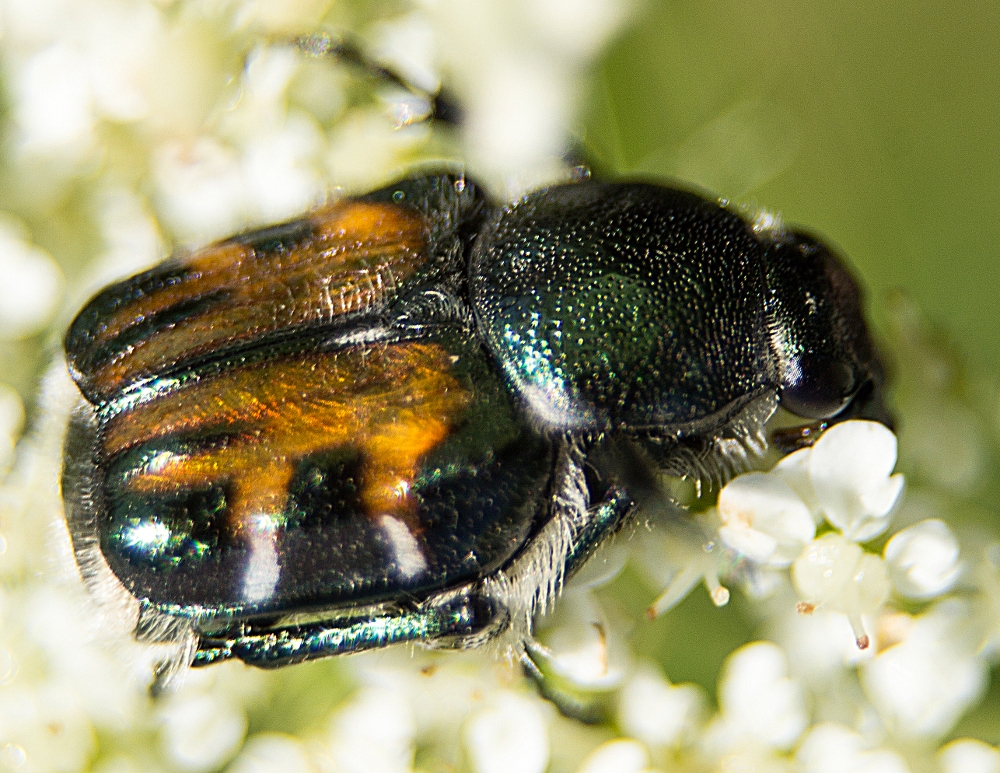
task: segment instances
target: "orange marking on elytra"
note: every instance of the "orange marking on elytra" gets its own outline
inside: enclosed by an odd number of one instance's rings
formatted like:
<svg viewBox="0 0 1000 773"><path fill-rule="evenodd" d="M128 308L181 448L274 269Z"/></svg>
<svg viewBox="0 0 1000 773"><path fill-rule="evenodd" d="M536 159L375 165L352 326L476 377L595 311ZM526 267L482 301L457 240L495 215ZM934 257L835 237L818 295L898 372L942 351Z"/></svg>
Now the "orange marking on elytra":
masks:
<svg viewBox="0 0 1000 773"><path fill-rule="evenodd" d="M448 430L446 422L427 417L422 421L412 421L391 426L390 431L374 435L366 440L364 446L371 459L378 459L378 464L369 466L369 477L362 492L362 500L369 514L394 514L406 516L411 514L413 502L408 493L410 484L417 474L417 463L424 454L432 449L446 437ZM411 530L416 531L416 524L411 524Z"/></svg>
<svg viewBox="0 0 1000 773"><path fill-rule="evenodd" d="M170 313L187 305L188 311L180 315L174 324L138 338L129 348L92 374L98 391L107 394L140 377L155 374L177 362L217 350L222 346L285 328L329 322L337 317L369 308L416 271L425 259L427 228L424 219L416 213L397 206L344 200L320 209L303 220L313 227L313 234L288 251L256 254L252 248L233 239L218 243L179 261L188 272L174 282L133 300L102 320L91 345L102 346L158 313ZM203 300L201 308L190 306Z"/></svg>
<svg viewBox="0 0 1000 773"><path fill-rule="evenodd" d="M217 484L226 485L229 523L239 532L255 514L282 515L286 509L289 487L301 459L346 445L361 450L365 464L360 498L369 516L394 515L418 532L410 490L422 457L446 437L455 418L468 407L471 397L448 372L448 353L434 345L412 343L309 355L239 368L206 378L111 419L105 429L104 448L109 457L140 444L171 436L202 444L188 452L164 452L127 479L127 487L136 492L162 493Z"/></svg>

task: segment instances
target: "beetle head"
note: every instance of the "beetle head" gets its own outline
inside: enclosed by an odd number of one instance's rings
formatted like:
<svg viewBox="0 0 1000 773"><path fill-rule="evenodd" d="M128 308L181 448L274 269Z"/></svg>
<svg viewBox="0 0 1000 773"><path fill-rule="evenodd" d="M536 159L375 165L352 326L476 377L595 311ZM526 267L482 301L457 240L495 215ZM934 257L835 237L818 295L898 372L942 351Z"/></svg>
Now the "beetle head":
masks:
<svg viewBox="0 0 1000 773"><path fill-rule="evenodd" d="M779 397L782 407L794 414L807 419L840 421L849 418L868 418L892 426L892 418L883 401L885 373L865 321L863 291L843 260L821 241L808 233L795 231L769 248L767 261L768 321L771 343L779 368Z"/></svg>

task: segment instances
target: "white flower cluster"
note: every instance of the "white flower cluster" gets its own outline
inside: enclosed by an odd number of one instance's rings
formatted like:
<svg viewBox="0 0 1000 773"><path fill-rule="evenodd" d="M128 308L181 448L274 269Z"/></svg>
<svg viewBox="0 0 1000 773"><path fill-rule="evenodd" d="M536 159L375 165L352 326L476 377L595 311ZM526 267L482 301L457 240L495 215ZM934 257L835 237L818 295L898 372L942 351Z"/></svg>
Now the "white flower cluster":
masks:
<svg viewBox="0 0 1000 773"><path fill-rule="evenodd" d="M901 474L890 475L896 463L896 437L882 425L872 422L850 421L831 427L813 447L799 450L782 460L770 473L752 473L738 477L721 490L717 509L723 525L718 531L722 542L757 565L771 568L791 566L791 574L804 612L821 606L848 616L860 648L866 649L870 639L863 629L861 615L876 612L887 599L890 589L887 569L881 557L863 550L859 545L879 537L887 528L904 486ZM955 580L956 566L928 567L925 556L899 547L893 551L896 565L913 575L924 575L928 596L947 591L948 584L927 575L935 568ZM897 535L903 542L928 541L930 523L914 527L919 533ZM816 538L816 529L823 521L833 529ZM940 540L954 540L945 526ZM952 551L952 562L957 561L957 549Z"/></svg>
<svg viewBox="0 0 1000 773"><path fill-rule="evenodd" d="M746 645L730 654L718 679L718 712L707 716L705 699L693 684L673 685L649 665L621 666L629 657L617 652L614 669L608 669L609 653L626 646L611 640L602 656L606 672L620 680L618 726L629 736L599 747L582 767L584 771L647 770L653 760L682 760L693 769L827 772L853 770L892 773L911 770L1000 771L1000 751L969 738L938 746L960 718L984 696L990 666L996 661L996 566L985 556L972 572L951 529L939 518L912 519L902 506L903 477L892 473L896 462L896 437L881 424L851 420L829 429L815 445L787 456L768 473L752 472L734 478L719 494L717 506L701 517L705 545L670 539L674 576L664 596L672 606L701 578L715 603L726 602L718 577L741 581L774 639ZM575 662L562 654L553 656L554 670L566 674L559 666ZM580 664L577 681L591 685L590 669ZM896 517L909 523L885 539ZM698 631L690 631L691 646L698 647ZM872 543L885 542L879 552L870 549ZM662 600L652 611L664 612Z"/></svg>

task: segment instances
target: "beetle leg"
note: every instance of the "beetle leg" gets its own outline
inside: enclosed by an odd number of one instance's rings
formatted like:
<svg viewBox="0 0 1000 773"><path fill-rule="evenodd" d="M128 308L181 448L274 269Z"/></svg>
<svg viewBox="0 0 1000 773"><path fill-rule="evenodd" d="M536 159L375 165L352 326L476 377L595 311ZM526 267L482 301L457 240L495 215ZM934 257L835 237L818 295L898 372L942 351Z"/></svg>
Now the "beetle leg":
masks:
<svg viewBox="0 0 1000 773"><path fill-rule="evenodd" d="M418 87L390 66L375 61L366 55L359 43L346 36L335 36L323 33L301 36L293 41L300 50L312 56L330 56L360 70L369 77L398 87L422 99L426 99L430 107L430 113L420 120L442 124L454 128L460 126L463 119L462 112L458 104L443 87L432 93Z"/></svg>
<svg viewBox="0 0 1000 773"><path fill-rule="evenodd" d="M588 460L600 477L612 483L610 491L619 491L644 512L654 512L670 515L679 514L682 510L661 482L660 471L655 462L637 442L628 437L607 437L589 453Z"/></svg>
<svg viewBox="0 0 1000 773"><path fill-rule="evenodd" d="M434 93L428 92L412 83L393 68L370 58L356 41L345 35L336 36L324 33L300 36L293 41L298 48L310 56L329 56L358 69L370 78L396 86L428 102L430 109L429 113L420 120L446 126L453 129L461 127L464 122L464 112L457 99L445 88L440 88ZM611 176L607 166L598 160L592 148L587 144L582 136L571 137L569 148L564 152L564 161L569 168L571 181L580 181L591 177L606 178Z"/></svg>
<svg viewBox="0 0 1000 773"><path fill-rule="evenodd" d="M603 501L587 510L586 520L576 530L570 551L566 557L564 577L568 579L579 570L608 537L621 529L635 505L633 499L620 487L612 486L607 492Z"/></svg>
<svg viewBox="0 0 1000 773"><path fill-rule="evenodd" d="M234 658L256 667L273 668L331 656L379 648L402 642L421 642L447 646L451 639L460 647L481 634L487 638L506 612L488 596L477 593L474 587L468 588L436 598L419 609L344 618L292 626L235 632L231 635L201 636L192 666L199 667Z"/></svg>

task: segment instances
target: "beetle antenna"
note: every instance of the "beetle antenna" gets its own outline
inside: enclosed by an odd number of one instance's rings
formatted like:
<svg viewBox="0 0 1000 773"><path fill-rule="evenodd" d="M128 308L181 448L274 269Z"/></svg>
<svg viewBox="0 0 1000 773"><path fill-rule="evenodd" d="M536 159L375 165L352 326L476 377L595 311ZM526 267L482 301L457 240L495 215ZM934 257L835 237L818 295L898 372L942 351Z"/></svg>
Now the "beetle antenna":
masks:
<svg viewBox="0 0 1000 773"><path fill-rule="evenodd" d="M429 113L420 120L446 125L455 128L461 125L464 117L456 100L444 89L440 88L435 92L430 92L417 86L390 66L376 61L369 57L356 41L345 35L336 36L326 33L318 33L294 38L293 43L306 54L314 57L329 56L356 68L375 80L385 82L402 89L428 102L430 109Z"/></svg>

